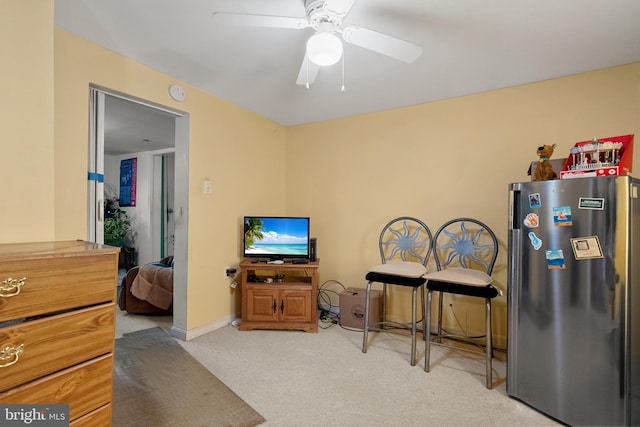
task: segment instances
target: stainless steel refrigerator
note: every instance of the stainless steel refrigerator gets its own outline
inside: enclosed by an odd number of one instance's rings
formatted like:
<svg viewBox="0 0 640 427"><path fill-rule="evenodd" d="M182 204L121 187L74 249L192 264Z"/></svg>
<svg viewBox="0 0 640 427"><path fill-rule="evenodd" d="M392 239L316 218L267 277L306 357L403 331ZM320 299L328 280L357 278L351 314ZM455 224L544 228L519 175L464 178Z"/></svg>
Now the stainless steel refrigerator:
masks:
<svg viewBox="0 0 640 427"><path fill-rule="evenodd" d="M507 394L568 425L640 425L640 204L638 200L640 180L625 176L583 178L510 184L509 189L508 333Z"/></svg>

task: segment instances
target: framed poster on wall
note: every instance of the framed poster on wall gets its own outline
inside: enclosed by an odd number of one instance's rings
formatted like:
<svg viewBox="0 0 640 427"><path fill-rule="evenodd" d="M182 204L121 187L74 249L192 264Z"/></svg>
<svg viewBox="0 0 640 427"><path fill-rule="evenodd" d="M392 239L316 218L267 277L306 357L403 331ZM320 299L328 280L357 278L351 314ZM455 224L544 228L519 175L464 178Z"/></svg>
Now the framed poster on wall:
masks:
<svg viewBox="0 0 640 427"><path fill-rule="evenodd" d="M137 158L132 158L130 159L121 160L120 169L120 190L119 205L125 207L136 207L136 195L137 173Z"/></svg>

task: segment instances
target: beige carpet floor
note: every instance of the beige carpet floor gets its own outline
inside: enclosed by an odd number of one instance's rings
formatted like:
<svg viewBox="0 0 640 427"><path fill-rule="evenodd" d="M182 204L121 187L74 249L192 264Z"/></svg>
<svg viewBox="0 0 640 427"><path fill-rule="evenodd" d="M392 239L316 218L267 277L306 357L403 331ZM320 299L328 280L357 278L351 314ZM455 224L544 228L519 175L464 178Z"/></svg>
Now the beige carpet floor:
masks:
<svg viewBox="0 0 640 427"><path fill-rule="evenodd" d="M506 394L506 353L497 351L493 364L493 390L485 388L485 368L483 356L440 347L432 349L430 374L423 371L424 351L423 343L418 344L418 365L411 367L409 362L410 340L408 336L388 332L371 334L368 353L361 353L362 332L349 330L334 325L326 329L321 328L317 334L293 331L240 331L230 325L180 344L267 420L262 426L507 426L556 426L560 424Z"/></svg>
<svg viewBox="0 0 640 427"><path fill-rule="evenodd" d="M122 338L116 340L113 401L113 426L152 426L156 427L171 426L220 426L251 427L264 423L264 418L199 363L160 327L125 334Z"/></svg>
<svg viewBox="0 0 640 427"><path fill-rule="evenodd" d="M318 334L290 331L258 331L243 332L229 325L189 341L176 341L208 370L266 419L259 427L342 426L439 426L473 426L546 427L560 424L506 394L506 352L497 350L493 365L494 373L493 390L486 390L484 380L484 362L482 357L440 347L433 347L431 373L423 372L424 350L422 342L418 344L418 365L413 367L409 363L410 342L408 336L391 333L373 333L367 354L361 353L362 333L321 323ZM168 332L171 326L171 316L149 316L131 315L118 311L116 323L117 336L158 325ZM170 381L159 385L160 390L171 389ZM184 427L194 425L185 420Z"/></svg>

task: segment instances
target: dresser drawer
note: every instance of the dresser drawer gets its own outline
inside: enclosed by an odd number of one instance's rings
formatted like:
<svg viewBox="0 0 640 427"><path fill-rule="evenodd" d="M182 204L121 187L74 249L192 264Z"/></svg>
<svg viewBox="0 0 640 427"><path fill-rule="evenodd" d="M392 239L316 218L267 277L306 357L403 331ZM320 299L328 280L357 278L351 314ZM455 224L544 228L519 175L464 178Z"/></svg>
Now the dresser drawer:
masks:
<svg viewBox="0 0 640 427"><path fill-rule="evenodd" d="M73 420L87 414L96 408L110 403L112 395L112 382L113 356L109 354L55 373L40 379L12 389L4 393L0 393L0 401L4 404L69 404L69 418Z"/></svg>
<svg viewBox="0 0 640 427"><path fill-rule="evenodd" d="M111 427L112 415L112 405L108 404L99 408L92 412L82 417L77 419L70 422L70 427Z"/></svg>
<svg viewBox="0 0 640 427"><path fill-rule="evenodd" d="M117 254L106 252L73 257L66 256L35 258L5 261L0 258L0 285L10 278L16 280L25 278L23 286L12 286L5 284L4 297L0 298L0 322L64 310L111 301L115 301L117 281Z"/></svg>
<svg viewBox="0 0 640 427"><path fill-rule="evenodd" d="M108 353L113 353L115 328L115 304L110 303L33 320L15 325L0 328L0 349L7 348L15 349L23 346L16 362L8 366L14 359L8 358L0 362L4 367L0 368L0 392L13 387Z"/></svg>

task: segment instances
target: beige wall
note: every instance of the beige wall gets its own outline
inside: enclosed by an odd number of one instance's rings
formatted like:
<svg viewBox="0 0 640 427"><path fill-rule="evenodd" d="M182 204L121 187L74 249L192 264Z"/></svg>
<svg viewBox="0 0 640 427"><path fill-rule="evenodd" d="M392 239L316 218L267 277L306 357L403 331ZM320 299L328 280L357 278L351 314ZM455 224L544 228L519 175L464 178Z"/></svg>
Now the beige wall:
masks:
<svg viewBox="0 0 640 427"><path fill-rule="evenodd" d="M509 183L530 180L526 173L539 145L557 143L554 158L565 158L574 143L592 138L632 134L640 135L640 63L629 65L449 100L384 112L296 127L287 128L287 213L310 215L312 234L318 238L318 255L321 259L321 282L332 279L349 286L365 287L364 276L369 266L379 263L377 240L380 230L393 216L410 215L422 219L434 231L445 221L454 217L473 216L485 222L498 234L501 252L494 274L497 286L506 293L495 302L494 327L497 343L503 343L506 335L507 189ZM482 304L466 304L459 299L453 301L456 316L474 333L483 330ZM409 294L405 293L391 304L391 315L408 318ZM635 168L640 170L640 150L635 150Z"/></svg>
<svg viewBox="0 0 640 427"><path fill-rule="evenodd" d="M186 112L190 114L189 143L189 211L187 317L186 328L190 330L229 317L239 310L238 296L224 277L224 267L238 262L241 218L247 212L264 212L268 214L281 214L284 210L285 128L182 83L186 91L186 101L177 104L168 97L167 88L176 80L81 39L61 29L55 29L55 190L56 212L55 239L86 238L86 190L88 131L89 85L94 84ZM207 196L201 191L204 178L213 182L213 193Z"/></svg>
<svg viewBox="0 0 640 427"><path fill-rule="evenodd" d="M0 92L2 96L0 103L0 128L2 132L0 178L0 198L2 205L0 212L0 243L20 241L42 241L54 239L54 191L53 172L54 168L53 109L53 0L1 0L0 5L0 52L2 59L0 70Z"/></svg>

